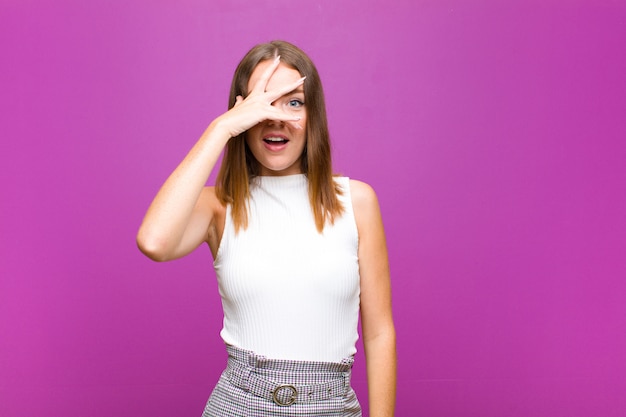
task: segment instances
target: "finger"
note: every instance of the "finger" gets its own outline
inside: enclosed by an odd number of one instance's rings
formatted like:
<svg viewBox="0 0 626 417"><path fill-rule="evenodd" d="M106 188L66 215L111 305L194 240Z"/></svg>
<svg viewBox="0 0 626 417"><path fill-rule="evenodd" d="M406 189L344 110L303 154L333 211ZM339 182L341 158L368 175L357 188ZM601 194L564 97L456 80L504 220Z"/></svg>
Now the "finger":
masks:
<svg viewBox="0 0 626 417"><path fill-rule="evenodd" d="M259 79L252 88L252 92L264 93L264 92L271 77L280 64L280 57L281 56L277 55L269 66L264 71Z"/></svg>
<svg viewBox="0 0 626 417"><path fill-rule="evenodd" d="M300 116L291 114L291 113L280 110L272 107L272 111L265 116L265 120L270 120L278 122L288 123L299 129L302 129L302 126L298 122L303 118Z"/></svg>
<svg viewBox="0 0 626 417"><path fill-rule="evenodd" d="M274 102L277 99L285 95L294 91L303 84L307 77L305 76L292 83L288 84L267 92L266 93L270 102Z"/></svg>
<svg viewBox="0 0 626 417"><path fill-rule="evenodd" d="M293 122L288 122L290 125L299 130L303 129L301 125L296 121L291 121Z"/></svg>
<svg viewBox="0 0 626 417"><path fill-rule="evenodd" d="M238 106L242 101L243 103L243 97L241 95L237 95L239 96L236 96L236 99L233 107L234 107Z"/></svg>

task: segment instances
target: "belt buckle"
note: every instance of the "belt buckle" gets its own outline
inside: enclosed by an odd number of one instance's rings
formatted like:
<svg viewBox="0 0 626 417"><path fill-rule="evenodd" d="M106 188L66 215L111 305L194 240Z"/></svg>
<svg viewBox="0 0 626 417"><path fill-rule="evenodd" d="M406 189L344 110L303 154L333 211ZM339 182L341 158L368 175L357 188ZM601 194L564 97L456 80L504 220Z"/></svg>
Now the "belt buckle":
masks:
<svg viewBox="0 0 626 417"><path fill-rule="evenodd" d="M298 392L295 386L287 384L283 384L276 387L272 392L272 398L274 403L280 406L289 406L295 403L297 398ZM281 400L278 395L281 390L287 390L291 391L291 394L286 401Z"/></svg>

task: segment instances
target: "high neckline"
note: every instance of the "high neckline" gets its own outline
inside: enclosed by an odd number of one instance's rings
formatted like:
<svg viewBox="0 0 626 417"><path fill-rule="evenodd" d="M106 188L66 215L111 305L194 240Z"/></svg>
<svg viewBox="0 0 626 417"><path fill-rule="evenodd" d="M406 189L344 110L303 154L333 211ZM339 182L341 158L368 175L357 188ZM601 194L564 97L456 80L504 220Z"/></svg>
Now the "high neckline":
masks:
<svg viewBox="0 0 626 417"><path fill-rule="evenodd" d="M291 174L293 175L275 176L258 176L253 179L253 184L264 187L275 187L286 188L297 187L307 183L307 179L306 174Z"/></svg>

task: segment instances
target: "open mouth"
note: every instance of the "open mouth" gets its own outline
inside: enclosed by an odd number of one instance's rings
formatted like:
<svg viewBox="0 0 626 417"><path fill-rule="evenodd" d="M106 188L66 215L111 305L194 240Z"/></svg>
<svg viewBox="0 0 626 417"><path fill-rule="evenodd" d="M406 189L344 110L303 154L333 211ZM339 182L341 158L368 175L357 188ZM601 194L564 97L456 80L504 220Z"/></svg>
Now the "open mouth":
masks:
<svg viewBox="0 0 626 417"><path fill-rule="evenodd" d="M271 145L275 145L286 144L288 141L288 139L280 137L268 137L263 139L264 142Z"/></svg>

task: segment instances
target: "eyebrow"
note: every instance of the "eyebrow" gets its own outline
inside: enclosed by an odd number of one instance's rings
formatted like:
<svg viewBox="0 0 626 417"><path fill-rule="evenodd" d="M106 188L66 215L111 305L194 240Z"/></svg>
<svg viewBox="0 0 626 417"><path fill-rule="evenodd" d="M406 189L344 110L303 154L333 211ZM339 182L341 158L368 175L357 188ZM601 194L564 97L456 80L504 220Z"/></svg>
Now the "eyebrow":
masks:
<svg viewBox="0 0 626 417"><path fill-rule="evenodd" d="M304 95L304 89L302 85L300 85L295 89L285 94L286 95L296 93L303 93Z"/></svg>

